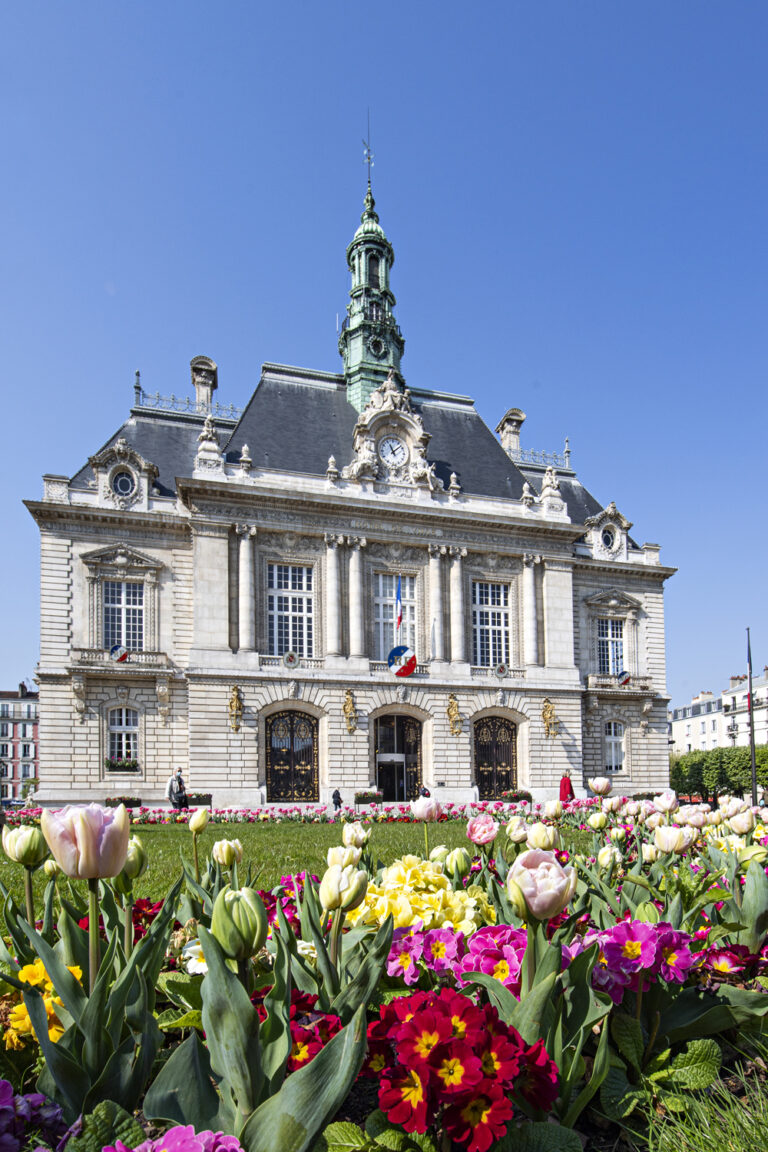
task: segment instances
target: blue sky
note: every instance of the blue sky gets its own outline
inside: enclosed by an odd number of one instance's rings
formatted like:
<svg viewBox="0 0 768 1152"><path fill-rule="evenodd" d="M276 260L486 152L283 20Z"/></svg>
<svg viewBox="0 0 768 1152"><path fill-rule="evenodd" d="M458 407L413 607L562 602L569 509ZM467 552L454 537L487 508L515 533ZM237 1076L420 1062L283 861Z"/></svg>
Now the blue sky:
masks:
<svg viewBox="0 0 768 1152"><path fill-rule="evenodd" d="M638 538L662 544L662 561L680 569L667 585L668 688L675 704L704 687L717 691L745 664L745 625L751 625L755 666L767 663L765 488L768 141L768 6L739 0L559 0L519 3L311 3L87 2L68 5L9 0L0 13L1 244L0 331L4 400L0 480L5 518L0 687L34 673L38 646L38 536L21 498L40 498L43 472L73 474L126 418L137 367L147 390L187 395L191 357L209 354L219 365L219 399L244 405L266 360L337 371L336 318L346 304L345 248L357 226L365 183L361 141L370 105L377 207L396 254L393 284L407 351L402 365L409 384L471 394L491 427L512 404L527 412L523 445L554 451L568 434L578 475L604 504L614 499Z"/></svg>

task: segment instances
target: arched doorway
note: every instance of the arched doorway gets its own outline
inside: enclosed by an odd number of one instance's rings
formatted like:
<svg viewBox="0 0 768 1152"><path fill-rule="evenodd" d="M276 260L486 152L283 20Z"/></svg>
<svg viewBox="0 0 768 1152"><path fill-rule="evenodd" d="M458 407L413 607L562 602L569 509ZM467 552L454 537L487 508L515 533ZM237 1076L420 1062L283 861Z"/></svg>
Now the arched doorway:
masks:
<svg viewBox="0 0 768 1152"><path fill-rule="evenodd" d="M318 755L318 724L315 718L305 713L294 711L284 711L269 716L266 721L266 776L267 798L268 802L319 802Z"/></svg>
<svg viewBox="0 0 768 1152"><path fill-rule="evenodd" d="M477 720L474 725L474 745L475 779L481 800L497 799L503 792L517 788L517 726L504 717L488 716Z"/></svg>
<svg viewBox="0 0 768 1152"><path fill-rule="evenodd" d="M399 715L384 715L375 720L375 744L377 789L382 792L384 801L402 802L417 798L422 782L421 759L421 722L409 716Z"/></svg>

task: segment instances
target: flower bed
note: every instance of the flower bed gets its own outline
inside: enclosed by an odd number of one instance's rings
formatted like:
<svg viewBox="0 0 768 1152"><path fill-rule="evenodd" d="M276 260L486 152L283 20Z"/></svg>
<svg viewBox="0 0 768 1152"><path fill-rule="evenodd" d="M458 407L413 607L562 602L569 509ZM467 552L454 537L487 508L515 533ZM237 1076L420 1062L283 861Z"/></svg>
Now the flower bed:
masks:
<svg viewBox="0 0 768 1152"><path fill-rule="evenodd" d="M651 1118L685 1111L690 1094L712 1085L737 1029L743 1046L768 1021L768 812L727 797L716 807L680 804L672 793L642 801L610 796L610 782L597 779L594 800L526 809L495 803L464 811L429 800L389 811L386 820L423 823L424 852L376 863L379 820L342 814L323 876L285 875L273 891L258 891L240 841L228 830L203 859L199 839L217 812L168 813L188 841L179 879L163 875L155 901L134 899L134 884L152 862L135 832L136 823L123 807L38 812L3 830L3 848L25 875L23 910L5 891L6 933L0 956L7 1084L0 1083L0 1116L14 1116L11 1140L53 1148L71 1123L66 1152L103 1148L284 1150L353 1148L467 1152L581 1151L594 1109L615 1145L625 1123L641 1138ZM460 818L466 818L466 849L429 846L433 825ZM224 813L218 824L299 819L297 809ZM578 855L561 847L575 829L590 846ZM48 886L36 908L32 873L45 868ZM24 1102L38 1070L43 1099ZM85 896L65 878L83 878Z"/></svg>

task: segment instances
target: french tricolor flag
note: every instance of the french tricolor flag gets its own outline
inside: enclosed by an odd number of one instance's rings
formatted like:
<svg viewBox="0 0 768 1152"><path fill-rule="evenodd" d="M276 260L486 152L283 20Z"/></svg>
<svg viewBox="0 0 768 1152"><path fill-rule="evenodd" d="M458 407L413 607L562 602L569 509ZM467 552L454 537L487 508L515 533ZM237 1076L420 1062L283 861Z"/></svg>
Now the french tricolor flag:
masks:
<svg viewBox="0 0 768 1152"><path fill-rule="evenodd" d="M401 587L401 577L398 575L396 598L396 630L399 635L402 623L402 610Z"/></svg>

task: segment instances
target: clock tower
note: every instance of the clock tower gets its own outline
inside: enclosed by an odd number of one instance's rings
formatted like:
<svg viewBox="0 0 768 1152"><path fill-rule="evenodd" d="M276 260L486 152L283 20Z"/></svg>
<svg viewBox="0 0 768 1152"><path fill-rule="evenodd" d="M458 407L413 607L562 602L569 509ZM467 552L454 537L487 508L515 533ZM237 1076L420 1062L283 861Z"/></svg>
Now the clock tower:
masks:
<svg viewBox="0 0 768 1152"><path fill-rule="evenodd" d="M394 252L379 222L369 179L361 222L347 250L347 261L351 274L350 301L339 339L339 351L343 358L349 401L358 412L362 411L371 395L386 379L391 371L401 383L400 362L404 347L404 340L392 314L395 298L390 288L390 273L394 260Z"/></svg>

